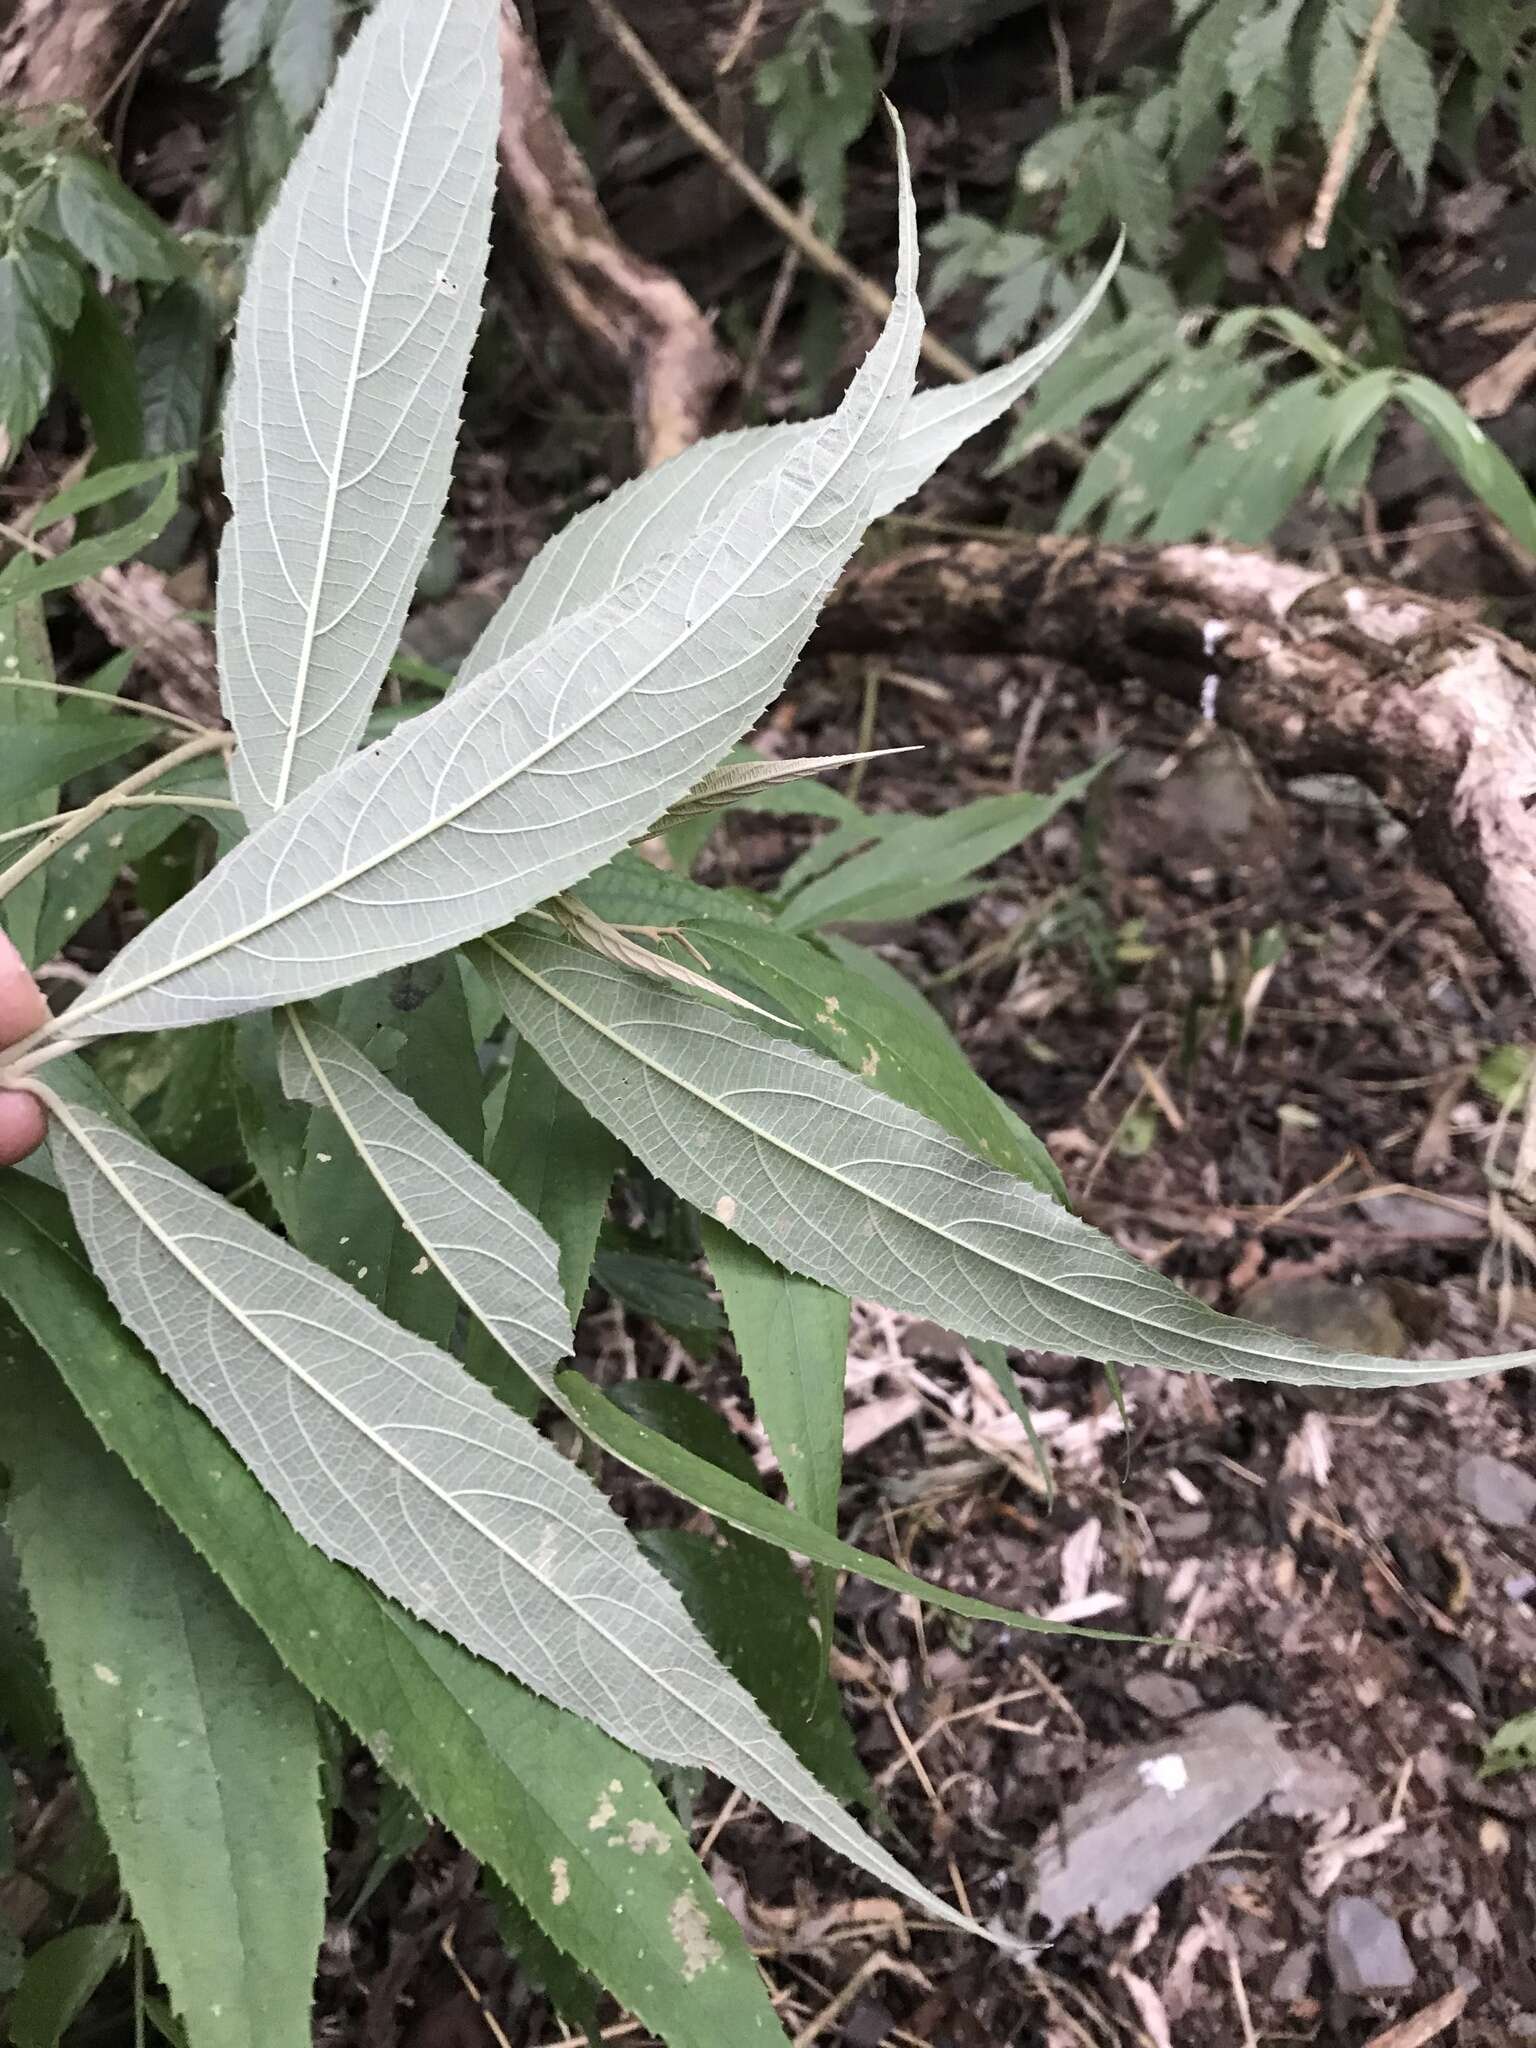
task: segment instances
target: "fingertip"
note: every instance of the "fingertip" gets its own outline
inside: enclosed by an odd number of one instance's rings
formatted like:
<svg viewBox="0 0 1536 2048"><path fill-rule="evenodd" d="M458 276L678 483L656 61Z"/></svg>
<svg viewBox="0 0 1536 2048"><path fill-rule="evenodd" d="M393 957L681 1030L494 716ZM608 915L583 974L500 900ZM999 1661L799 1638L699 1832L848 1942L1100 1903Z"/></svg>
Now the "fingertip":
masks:
<svg viewBox="0 0 1536 2048"><path fill-rule="evenodd" d="M0 1091L0 1166L12 1165L25 1157L41 1143L47 1131L47 1119L43 1106L36 1096L20 1090Z"/></svg>
<svg viewBox="0 0 1536 2048"><path fill-rule="evenodd" d="M17 948L5 933L0 932L0 1045L10 1044L38 1029L46 1022L48 1015L46 1000Z"/></svg>

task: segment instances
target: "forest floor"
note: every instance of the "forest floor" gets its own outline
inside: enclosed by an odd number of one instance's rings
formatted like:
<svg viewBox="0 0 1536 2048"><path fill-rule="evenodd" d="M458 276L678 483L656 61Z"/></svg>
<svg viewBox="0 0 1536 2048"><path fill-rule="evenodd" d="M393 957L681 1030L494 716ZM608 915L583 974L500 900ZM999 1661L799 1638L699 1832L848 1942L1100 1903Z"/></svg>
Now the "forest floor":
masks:
<svg viewBox="0 0 1536 2048"><path fill-rule="evenodd" d="M1049 1488L1019 1425L949 1333L860 1305L849 1372L846 1533L954 1589L1163 1641L1145 1646L1030 1636L952 1618L858 1582L844 1585L834 1664L890 1840L932 1886L1006 1930L1049 1936L1032 1965L1012 1964L865 1892L842 1863L712 1786L696 1802L709 1869L760 1952L793 2039L852 2048L1291 2043L1502 2044L1536 2037L1536 1968L1519 1932L1536 1908L1532 1775L1478 1777L1486 1737L1532 1701L1536 1672L1536 1543L1528 1453L1534 1400L1527 1375L1322 1397L1135 1368L1123 1374L1124 1415L1099 1368L1041 1354L1015 1357L1050 1467ZM1536 1247L1499 1197L1522 1172L1522 1127L1490 1090L1529 1013L1447 894L1412 862L1397 830L1346 786L1272 790L1226 738L1158 705L1088 698L1003 662L964 658L879 677L875 742L923 749L872 765L861 798L873 807L930 810L1021 784L1043 789L1114 748L1085 821L1063 818L999 865L975 900L908 925L860 932L940 1003L983 1074L1049 1143L1081 1211L1202 1297L1343 1348L1442 1360L1536 1343ZM506 1967L462 1918L452 1967L436 1949L447 1873L430 1854L414 1878L420 1934L386 1913L393 1983L408 1999L378 2038L433 2048L487 2038L473 1989L507 2015ZM593 1370L690 1375L761 1450L745 1387L728 1352L706 1367L597 1296L585 1327ZM854 664L805 666L770 729L782 752L854 747L870 677ZM799 826L737 814L714 841L712 880L768 886L799 846ZM519 2045L562 2038L537 2001L523 2008ZM614 1472L621 1502L644 1518L676 1513ZM415 1941L423 1976L397 1974ZM618 2020L604 2039L647 2039Z"/></svg>

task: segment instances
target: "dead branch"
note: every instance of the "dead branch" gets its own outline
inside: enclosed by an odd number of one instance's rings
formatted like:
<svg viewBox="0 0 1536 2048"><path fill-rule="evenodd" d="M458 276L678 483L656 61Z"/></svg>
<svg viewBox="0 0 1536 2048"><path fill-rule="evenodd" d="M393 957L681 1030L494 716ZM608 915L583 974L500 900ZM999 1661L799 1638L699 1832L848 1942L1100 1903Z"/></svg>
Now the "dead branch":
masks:
<svg viewBox="0 0 1536 2048"><path fill-rule="evenodd" d="M0 34L0 97L19 106L70 102L98 115L139 43L152 29L161 8L160 0L17 0Z"/></svg>
<svg viewBox="0 0 1536 2048"><path fill-rule="evenodd" d="M711 405L733 369L707 318L676 279L621 244L599 202L590 173L556 114L539 55L521 20L516 0L503 0L500 31L504 79L499 151L505 191L550 283L577 325L629 371L642 460L652 467L692 444L705 429Z"/></svg>
<svg viewBox="0 0 1536 2048"><path fill-rule="evenodd" d="M1448 883L1499 954L1536 986L1536 657L1457 607L1398 587L1330 577L1249 550L1214 544L1122 549L1078 540L1049 539L1021 545L977 541L916 547L847 577L817 629L820 650L909 655L910 649L1018 653L1068 663L1106 690L1135 682L1213 716L1245 741L1265 768L1282 775L1336 771L1357 777L1408 825L1424 864Z"/></svg>
<svg viewBox="0 0 1536 2048"><path fill-rule="evenodd" d="M187 615L168 590L163 574L146 563L132 563L108 570L75 586L74 596L101 633L114 647L137 654L137 665L155 680L154 701L204 727L222 723L213 637L206 627Z"/></svg>

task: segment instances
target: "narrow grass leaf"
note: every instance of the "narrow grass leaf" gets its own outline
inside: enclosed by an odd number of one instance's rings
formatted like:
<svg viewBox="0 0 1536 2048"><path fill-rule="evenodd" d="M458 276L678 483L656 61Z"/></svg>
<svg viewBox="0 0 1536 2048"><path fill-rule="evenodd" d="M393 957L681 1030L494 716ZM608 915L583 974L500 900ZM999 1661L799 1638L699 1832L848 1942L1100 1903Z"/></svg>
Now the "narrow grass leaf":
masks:
<svg viewBox="0 0 1536 2048"><path fill-rule="evenodd" d="M938 815L903 819L887 827L877 844L811 881L793 895L777 920L786 930L801 932L822 924L914 918L968 890L980 870L1038 831L1067 804L1082 796L1100 771L1100 763L1043 794L1023 792L980 798Z"/></svg>
<svg viewBox="0 0 1536 2048"><path fill-rule="evenodd" d="M55 522L100 505L151 482L158 488L144 511L102 534L92 534L41 560L17 556L0 575L0 602L23 604L69 587L139 553L160 535L173 515L179 499L179 475L184 456L123 464L97 473L58 495L47 508L43 524Z"/></svg>
<svg viewBox="0 0 1536 2048"><path fill-rule="evenodd" d="M901 1594L972 1620L982 1620L1020 1631L1123 1642L1143 1642L1145 1638L1046 1620L937 1585L850 1544L688 1449L633 1417L624 1406L571 1370L557 1376L562 1405L590 1438L614 1456L732 1527L834 1571L848 1571Z"/></svg>
<svg viewBox="0 0 1536 2048"><path fill-rule="evenodd" d="M41 605L13 606L0 603L0 666L9 674L51 683L54 674L49 636ZM0 901L0 924L27 962L33 966L50 956L38 950L47 871L43 868L21 882ZM0 758L9 758L13 742L21 736L50 734L57 718L59 701L49 690L0 687ZM58 785L45 779L24 796L10 798L3 806L8 825L48 821L57 809Z"/></svg>

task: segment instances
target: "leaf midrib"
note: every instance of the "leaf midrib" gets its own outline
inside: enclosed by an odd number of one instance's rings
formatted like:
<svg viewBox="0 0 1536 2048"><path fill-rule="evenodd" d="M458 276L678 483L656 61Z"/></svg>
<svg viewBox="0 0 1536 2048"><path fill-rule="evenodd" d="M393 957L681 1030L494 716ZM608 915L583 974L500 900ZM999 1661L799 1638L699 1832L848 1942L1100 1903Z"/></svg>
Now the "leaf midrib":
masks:
<svg viewBox="0 0 1536 2048"><path fill-rule="evenodd" d="M405 158L452 8L452 0L442 0L439 19L417 80L408 93L409 114L400 131L391 168L386 199L380 211L375 247L356 323L341 416L334 441L334 462L327 478L327 491L284 748L271 810L274 815L286 804L313 661L322 593L330 565L330 546L340 499L346 449L360 380L359 365L377 292ZM290 301L293 261L290 255Z"/></svg>
<svg viewBox="0 0 1536 2048"><path fill-rule="evenodd" d="M366 1422L315 1383L306 1370L254 1324L186 1254L174 1238L161 1229L105 1155L90 1140L70 1107L55 1098L53 1108L97 1169L141 1225L248 1335L315 1394L346 1424L375 1446L383 1457L409 1475L542 1590L552 1595L580 1626L593 1630L621 1659L677 1701L687 1715L699 1718L715 1731L730 1756L749 1757L756 1768L767 1772L783 1789L790 1805L804 1806L806 1796L787 1783L772 1764L749 1751L739 1737L722 1728L705 1707L645 1665L593 1617L583 1612L561 1587L541 1577L529 1562L512 1554L480 1520L419 1471L411 1461L382 1442ZM823 1794L829 1814L823 1824L826 1834L840 1833L853 1842L852 1858L868 1871L872 1854L883 1855L846 1818L829 1795ZM908 1886L915 1882L901 1873Z"/></svg>
<svg viewBox="0 0 1536 2048"><path fill-rule="evenodd" d="M470 1311L492 1334L512 1320L482 1306L468 1285L456 1276L438 1249L433 1235L422 1228L392 1181L383 1172L374 1155L374 1150L344 1105L296 1009L290 1006L286 1013L309 1066L333 1115L387 1203L447 1284ZM534 1378L551 1399L564 1406L550 1365L528 1363L509 1343L504 1347L519 1365ZM564 1304L556 1294L541 1294L541 1298L556 1305L564 1319ZM525 1336L536 1334L525 1324L514 1325ZM370 1086L369 1078L352 1069L354 1076ZM557 1358L569 1355L568 1345L556 1354Z"/></svg>
<svg viewBox="0 0 1536 2048"><path fill-rule="evenodd" d="M735 1123L747 1135L868 1202L874 1203L950 1249L957 1249L993 1267L1016 1283L1022 1277L1017 1269L993 1253L946 1235L939 1226L864 1186L770 1132L701 1089L618 1034L489 935L483 943L503 961L593 1031L667 1083L692 1097L707 1109ZM1082 1307L1083 1301L1057 1280L1029 1275L1028 1285ZM1246 1347L1244 1354L1260 1362L1272 1356L1279 1363L1294 1365L1308 1362L1282 1350L1272 1354ZM1143 1321L1159 1329L1153 1314L1119 1312L1128 1321ZM1020 1179L1022 1195L1047 1203L1050 1199ZM1210 1347L1214 1340L1197 1336L1186 1341ZM1219 1371L1218 1367L1186 1367L1182 1369ZM1067 1214L1055 1204L1050 1205L1056 1216ZM1511 1364L1519 1364L1521 1354L1511 1354ZM977 1160L988 1171L1002 1171ZM1405 1384L1394 1377L1387 1384ZM829 1062L835 1072L844 1071Z"/></svg>
<svg viewBox="0 0 1536 2048"><path fill-rule="evenodd" d="M77 1021L120 1005L136 995L229 950L299 914L452 824L578 736L637 688L685 643L703 630L735 596L738 590L780 543L784 535L777 531L708 611L688 621L682 641L675 637L638 672L577 720L441 816L434 817L362 863L329 878L324 885L170 963L123 985L77 1003L67 1015ZM796 528L835 479L861 442L855 438L796 513ZM560 621L551 633L567 628L651 573L644 570L584 609ZM887 389L900 355L895 351L887 374ZM871 421L879 415L878 400L870 408ZM548 643L542 635L528 654ZM509 687L516 677L502 677L502 687Z"/></svg>

